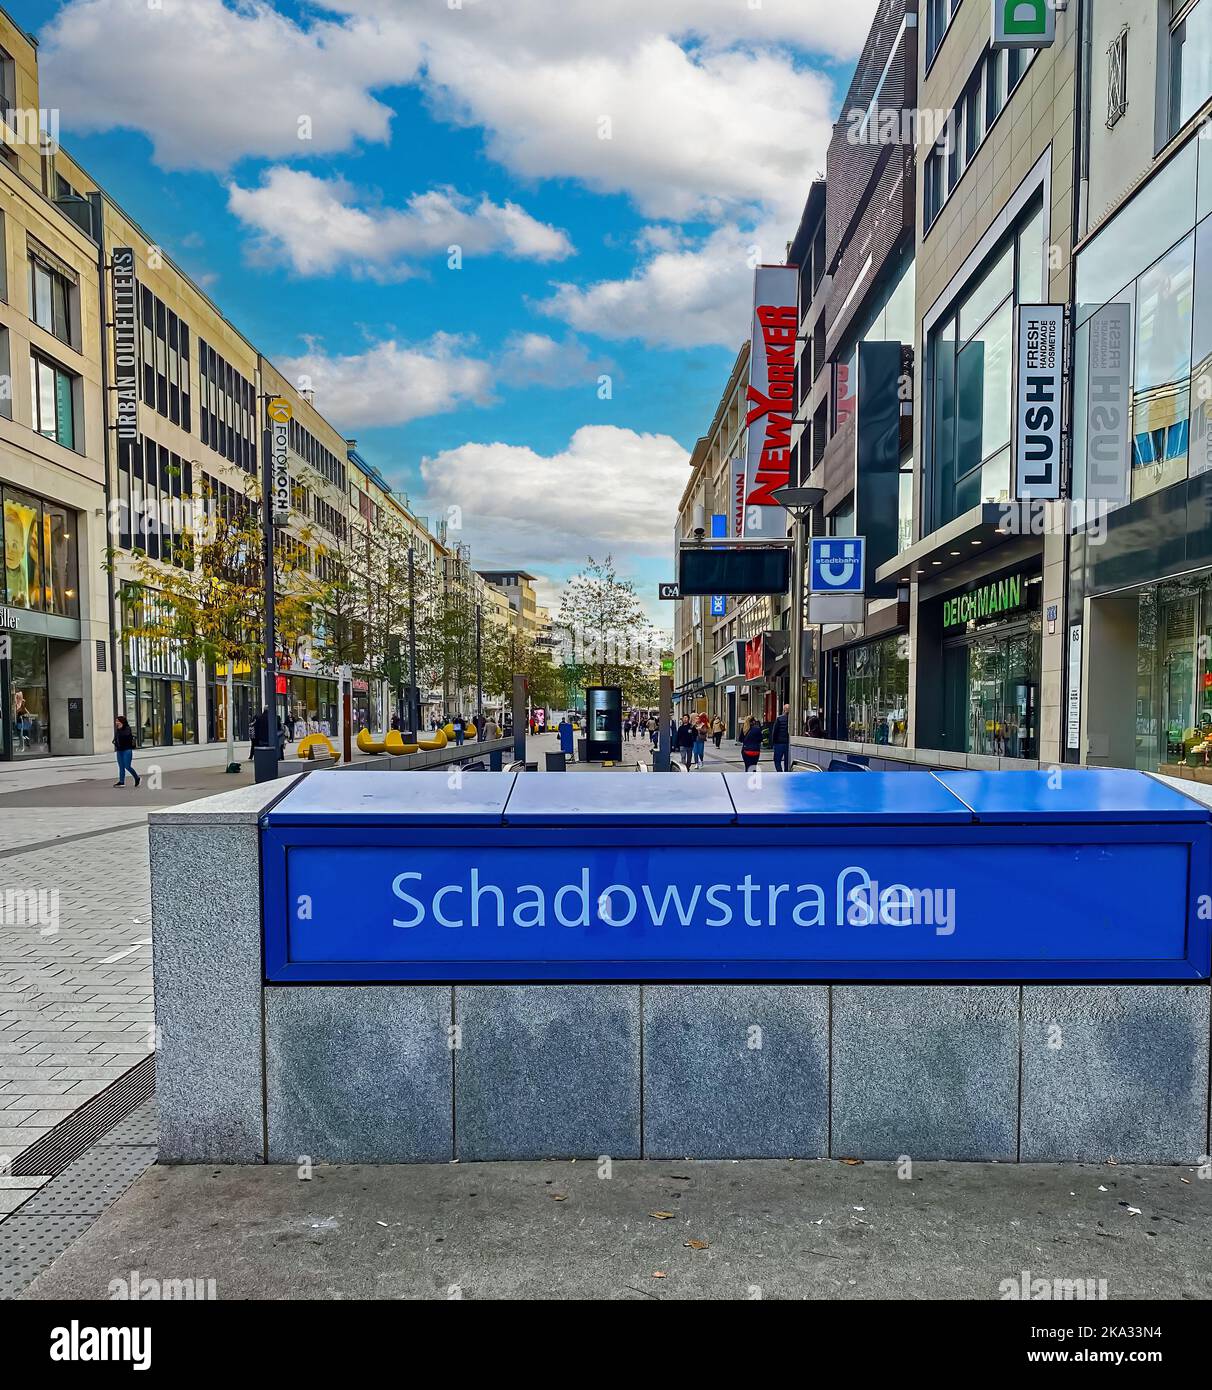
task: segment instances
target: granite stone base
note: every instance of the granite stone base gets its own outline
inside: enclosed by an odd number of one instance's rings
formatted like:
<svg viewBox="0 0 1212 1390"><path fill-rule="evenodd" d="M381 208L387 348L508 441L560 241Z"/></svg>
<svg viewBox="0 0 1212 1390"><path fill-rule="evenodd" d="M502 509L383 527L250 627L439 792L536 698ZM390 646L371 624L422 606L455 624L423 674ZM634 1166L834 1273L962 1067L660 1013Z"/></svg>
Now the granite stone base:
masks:
<svg viewBox="0 0 1212 1390"><path fill-rule="evenodd" d="M644 1155L655 1158L827 1157L828 1150L829 1067L828 988L824 985L656 985L643 988L644 1050Z"/></svg>
<svg viewBox="0 0 1212 1390"><path fill-rule="evenodd" d="M1209 990L1207 985L1117 985L1024 986L1021 1156L1024 1161L1104 1161L1111 1156L1125 1162L1186 1163L1208 1154Z"/></svg>
<svg viewBox="0 0 1212 1390"><path fill-rule="evenodd" d="M461 1160L593 1157L636 1158L641 1155L640 1112L640 987L584 985L476 985L455 987L455 1021L459 1031L455 1053L455 1148Z"/></svg>
<svg viewBox="0 0 1212 1390"><path fill-rule="evenodd" d="M879 1159L1013 1160L1017 1157L1018 1028L1018 986L880 986L834 986L832 993L832 1150L834 1155Z"/></svg>
<svg viewBox="0 0 1212 1390"><path fill-rule="evenodd" d="M274 987L265 990L267 1132L269 1162L298 1163L306 1156L320 1162L373 1163L444 1162L453 1158L452 1094L451 993L449 986L388 986Z"/></svg>

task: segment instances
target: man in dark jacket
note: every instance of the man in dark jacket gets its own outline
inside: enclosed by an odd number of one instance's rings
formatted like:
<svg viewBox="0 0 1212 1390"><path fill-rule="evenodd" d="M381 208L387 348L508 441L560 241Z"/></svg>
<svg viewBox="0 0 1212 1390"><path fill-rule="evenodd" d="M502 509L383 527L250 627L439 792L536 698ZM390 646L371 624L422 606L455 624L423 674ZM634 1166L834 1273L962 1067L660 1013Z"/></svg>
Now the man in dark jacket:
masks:
<svg viewBox="0 0 1212 1390"><path fill-rule="evenodd" d="M781 714L774 720L771 731L771 743L773 751L774 767L776 771L790 771L790 757L789 704L784 703Z"/></svg>
<svg viewBox="0 0 1212 1390"><path fill-rule="evenodd" d="M696 734L688 716L683 716L681 723L676 729L675 745L682 758L683 765L689 770L692 760Z"/></svg>

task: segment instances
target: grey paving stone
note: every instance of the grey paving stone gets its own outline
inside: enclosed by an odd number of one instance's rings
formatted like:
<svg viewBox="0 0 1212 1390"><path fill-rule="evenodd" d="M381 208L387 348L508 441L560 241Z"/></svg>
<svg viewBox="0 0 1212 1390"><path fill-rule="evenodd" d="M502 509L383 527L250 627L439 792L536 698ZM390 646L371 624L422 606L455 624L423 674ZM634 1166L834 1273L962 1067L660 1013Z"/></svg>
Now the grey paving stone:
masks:
<svg viewBox="0 0 1212 1390"><path fill-rule="evenodd" d="M161 1039L157 1059L161 1162L246 1163L264 1161L259 847L256 823L229 826L202 819L196 825L174 824L152 827L151 847L156 1019Z"/></svg>
<svg viewBox="0 0 1212 1390"><path fill-rule="evenodd" d="M1174 1163L1192 1161L1208 1153L1209 989L1207 985L1105 985L1024 986L1022 1113L1022 1160L1027 1161L1103 1161L1113 1156L1125 1162Z"/></svg>
<svg viewBox="0 0 1212 1390"><path fill-rule="evenodd" d="M455 1051L455 1130L457 1155L463 1160L611 1156L621 1158L640 1156L640 986L564 985L471 985L455 987L455 1009L461 1044Z"/></svg>
<svg viewBox="0 0 1212 1390"><path fill-rule="evenodd" d="M1014 1160L1017 1155L1019 989L1011 985L834 985L832 1003L832 1155L884 1159Z"/></svg>
<svg viewBox="0 0 1212 1390"><path fill-rule="evenodd" d="M270 1162L298 1163L304 1155L321 1162L354 1163L442 1162L453 1158L452 1112L451 999L449 986L290 986L265 990L267 1118Z"/></svg>
<svg viewBox="0 0 1212 1390"><path fill-rule="evenodd" d="M825 1157L828 1151L829 1037L828 987L808 985L672 984L643 987L644 1156L649 1157L743 1158L748 1157Z"/></svg>

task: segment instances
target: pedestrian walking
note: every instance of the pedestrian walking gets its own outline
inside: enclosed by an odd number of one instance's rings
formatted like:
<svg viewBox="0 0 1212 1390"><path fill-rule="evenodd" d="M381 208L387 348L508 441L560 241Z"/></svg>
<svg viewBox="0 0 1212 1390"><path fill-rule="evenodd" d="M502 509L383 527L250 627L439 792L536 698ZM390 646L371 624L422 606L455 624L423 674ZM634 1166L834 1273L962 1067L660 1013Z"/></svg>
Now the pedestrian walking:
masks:
<svg viewBox="0 0 1212 1390"><path fill-rule="evenodd" d="M461 714L456 714L453 721L453 726L455 733L455 742L457 746L462 746L465 740L466 726L463 718Z"/></svg>
<svg viewBox="0 0 1212 1390"><path fill-rule="evenodd" d="M693 757L696 734L688 716L683 716L681 724L677 726L674 741L674 745L681 757L684 768L689 770Z"/></svg>
<svg viewBox="0 0 1212 1390"><path fill-rule="evenodd" d="M564 715L557 726L557 732L560 750L568 759L573 755L574 730L570 720Z"/></svg>
<svg viewBox="0 0 1212 1390"><path fill-rule="evenodd" d="M704 764L707 733L707 722L704 717L696 723L694 729L695 735L693 747L694 763L698 767Z"/></svg>
<svg viewBox="0 0 1212 1390"><path fill-rule="evenodd" d="M114 787L124 786L127 772L131 774L137 788L141 783L141 778L133 766L133 753L135 746L134 735L125 716L119 714L114 721L115 732L113 744L116 754L119 778Z"/></svg>
<svg viewBox="0 0 1212 1390"><path fill-rule="evenodd" d="M773 754L775 771L790 771L790 724L789 717L790 707L788 703L784 703L781 714L774 720L771 730L771 743Z"/></svg>
<svg viewBox="0 0 1212 1390"><path fill-rule="evenodd" d="M651 745L654 750L658 748L659 738L659 725L658 721L655 717L651 717L648 722L648 730L651 742Z"/></svg>
<svg viewBox="0 0 1212 1390"><path fill-rule="evenodd" d="M712 737L717 750L721 747L721 743L725 730L725 725L721 717L717 715L714 720L712 726Z"/></svg>
<svg viewBox="0 0 1212 1390"><path fill-rule="evenodd" d="M763 738L762 727L752 715L746 717L742 729L742 760L746 770L753 769L759 762Z"/></svg>

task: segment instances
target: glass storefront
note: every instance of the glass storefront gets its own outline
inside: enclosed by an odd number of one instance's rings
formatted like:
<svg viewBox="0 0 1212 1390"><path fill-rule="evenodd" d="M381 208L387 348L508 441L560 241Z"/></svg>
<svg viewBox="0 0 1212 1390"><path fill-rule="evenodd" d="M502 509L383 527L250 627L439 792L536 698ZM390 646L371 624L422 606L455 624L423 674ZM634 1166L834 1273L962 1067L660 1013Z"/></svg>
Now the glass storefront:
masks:
<svg viewBox="0 0 1212 1390"><path fill-rule="evenodd" d="M247 662L235 662L232 683L232 701L234 709L233 738L236 743L250 738L250 727L260 704L252 671ZM207 669L207 738L209 742L227 742L227 688L225 668L218 671L212 663Z"/></svg>
<svg viewBox="0 0 1212 1390"><path fill-rule="evenodd" d="M906 746L908 742L908 644L904 635L894 635L881 640L848 648L846 652L846 672L847 740L864 743Z"/></svg>
<svg viewBox="0 0 1212 1390"><path fill-rule="evenodd" d="M32 756L44 756L50 753L50 710L47 638L14 632L9 638L9 656L6 686L8 693L4 731L4 755L15 759Z"/></svg>
<svg viewBox="0 0 1212 1390"><path fill-rule="evenodd" d="M1207 574L1151 586L1139 591L1137 632L1136 765L1142 770L1155 770L1165 765L1212 767L1212 575Z"/></svg>
<svg viewBox="0 0 1212 1390"><path fill-rule="evenodd" d="M287 690L285 702L285 714L289 722L292 741L299 724L303 724L307 732L335 733L338 724L337 705L337 682L330 679L292 675L287 677Z"/></svg>
<svg viewBox="0 0 1212 1390"><path fill-rule="evenodd" d="M938 600L941 638L941 747L950 751L993 757L1039 759L1040 726L1040 675L1042 632L1040 608L1041 578L1038 574L1007 570Z"/></svg>
<svg viewBox="0 0 1212 1390"><path fill-rule="evenodd" d="M9 607L48 613L71 618L79 618L78 567L75 514L64 507L5 485L3 494L5 570L3 600Z"/></svg>
<svg viewBox="0 0 1212 1390"><path fill-rule="evenodd" d="M162 746L198 742L196 702L193 682L188 679L169 679L157 675L131 674L125 675L125 710L139 747Z"/></svg>

